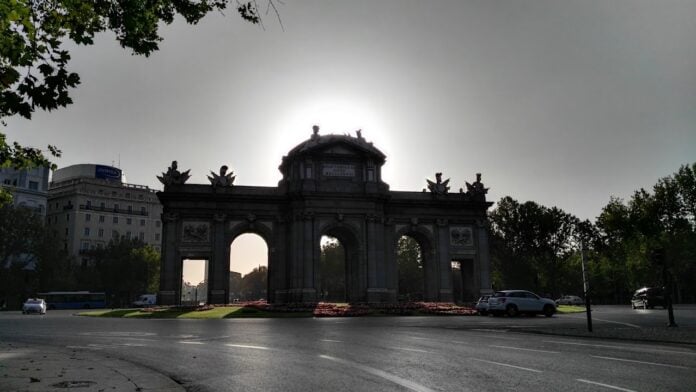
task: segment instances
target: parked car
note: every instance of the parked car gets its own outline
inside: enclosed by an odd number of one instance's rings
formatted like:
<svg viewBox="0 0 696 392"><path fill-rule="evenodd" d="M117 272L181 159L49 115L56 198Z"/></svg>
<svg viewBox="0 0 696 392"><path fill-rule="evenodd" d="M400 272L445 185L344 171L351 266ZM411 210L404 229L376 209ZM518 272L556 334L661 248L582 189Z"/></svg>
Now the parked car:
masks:
<svg viewBox="0 0 696 392"><path fill-rule="evenodd" d="M551 317L556 311L556 305L553 300L546 298L542 298L531 292L523 290L502 290L494 293L488 300L488 312L494 315L499 315L506 314L511 317L516 316L522 313L527 314L543 314L547 317Z"/></svg>
<svg viewBox="0 0 696 392"><path fill-rule="evenodd" d="M490 295L484 295L479 298L477 302L475 307L478 312L478 314L483 316L488 314L488 301L490 297Z"/></svg>
<svg viewBox="0 0 696 392"><path fill-rule="evenodd" d="M661 306L664 308L666 307L663 289L659 287L644 287L637 290L634 294L631 300L631 304L633 309L639 308L639 307L644 309L653 308L656 306Z"/></svg>
<svg viewBox="0 0 696 392"><path fill-rule="evenodd" d="M143 307L153 305L157 304L156 303L156 294L144 294L139 296L137 300L132 303L132 306L137 307Z"/></svg>
<svg viewBox="0 0 696 392"><path fill-rule="evenodd" d="M36 298L30 298L23 304L22 311L23 314L36 313L41 314L45 314L47 308L46 303L44 299Z"/></svg>
<svg viewBox="0 0 696 392"><path fill-rule="evenodd" d="M555 301L557 305L584 305L585 303L583 299L578 296L570 295L565 295L567 296L563 296Z"/></svg>

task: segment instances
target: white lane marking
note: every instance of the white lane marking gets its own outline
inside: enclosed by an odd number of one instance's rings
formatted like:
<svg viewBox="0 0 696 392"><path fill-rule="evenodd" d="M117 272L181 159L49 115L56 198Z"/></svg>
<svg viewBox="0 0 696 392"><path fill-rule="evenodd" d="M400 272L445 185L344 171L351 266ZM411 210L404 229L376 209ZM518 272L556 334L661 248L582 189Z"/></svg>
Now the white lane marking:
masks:
<svg viewBox="0 0 696 392"><path fill-rule="evenodd" d="M572 342L568 342L548 340L544 340L543 342L559 344L572 345L585 346L607 348L611 348L642 352L659 352L679 354L690 355L696 355L696 352L692 352L673 350L669 350L653 348L647 348L643 350L639 348L635 347L620 346L612 345L606 345L592 344Z"/></svg>
<svg viewBox="0 0 696 392"><path fill-rule="evenodd" d="M403 347L399 347L393 346L395 347L390 347L388 348L394 349L408 351L424 353L432 353L432 351L423 350L419 349Z"/></svg>
<svg viewBox="0 0 696 392"><path fill-rule="evenodd" d="M534 369L522 367L514 365L497 362L491 361L475 358L469 358L476 361L499 365L502 366L514 368L527 371L539 373L542 373L542 371Z"/></svg>
<svg viewBox="0 0 696 392"><path fill-rule="evenodd" d="M488 347L493 347L507 349L518 350L536 352L554 354L558 354L561 352L555 351L539 350L535 349L521 348L517 347L505 346L495 345L491 345Z"/></svg>
<svg viewBox="0 0 696 392"><path fill-rule="evenodd" d="M397 376L378 369L346 360L326 355L319 355L319 357L325 359L345 365L354 367L363 371L385 379L416 392L435 392L435 391L427 387L406 379Z"/></svg>
<svg viewBox="0 0 696 392"><path fill-rule="evenodd" d="M471 331L489 332L501 333L505 333L508 331L506 330L488 329L471 329Z"/></svg>
<svg viewBox="0 0 696 392"><path fill-rule="evenodd" d="M437 339L422 337L418 337L410 336L409 338L417 340L435 340Z"/></svg>
<svg viewBox="0 0 696 392"><path fill-rule="evenodd" d="M592 381L583 379L575 379L580 382L581 382L600 386L611 389L627 392L636 392L636 391L607 384Z"/></svg>
<svg viewBox="0 0 696 392"><path fill-rule="evenodd" d="M205 344L205 343L198 341L180 341L177 343L184 344L201 345Z"/></svg>
<svg viewBox="0 0 696 392"><path fill-rule="evenodd" d="M659 363L642 361L634 360L619 358L608 357L591 355L591 357L602 359L618 361L636 363L651 365L675 368L685 369L689 369L688 367Z"/></svg>
<svg viewBox="0 0 696 392"><path fill-rule="evenodd" d="M338 340L326 339L322 339L319 341L328 342L332 342L341 343L344 341Z"/></svg>
<svg viewBox="0 0 696 392"><path fill-rule="evenodd" d="M267 350L271 349L269 347L257 346L251 345L231 344L225 344L225 345L230 347L245 348L261 350Z"/></svg>
<svg viewBox="0 0 696 392"><path fill-rule="evenodd" d="M637 325L628 323L620 322L609 320L597 318L593 316L592 319L595 320L604 322L609 323L624 325L634 328L640 329L641 327ZM566 316L568 318L577 319L581 319L583 320L587 318L585 317L580 317Z"/></svg>

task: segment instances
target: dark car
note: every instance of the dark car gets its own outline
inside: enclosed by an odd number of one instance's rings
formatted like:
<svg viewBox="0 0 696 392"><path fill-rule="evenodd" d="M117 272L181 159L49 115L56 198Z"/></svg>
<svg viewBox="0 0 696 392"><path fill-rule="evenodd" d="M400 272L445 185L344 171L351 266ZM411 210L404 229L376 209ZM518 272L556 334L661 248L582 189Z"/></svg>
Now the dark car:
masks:
<svg viewBox="0 0 696 392"><path fill-rule="evenodd" d="M651 309L657 306L665 307L664 293L662 288L658 287L643 287L643 288L636 290L631 300L631 304L633 309L640 308L646 309L650 308Z"/></svg>

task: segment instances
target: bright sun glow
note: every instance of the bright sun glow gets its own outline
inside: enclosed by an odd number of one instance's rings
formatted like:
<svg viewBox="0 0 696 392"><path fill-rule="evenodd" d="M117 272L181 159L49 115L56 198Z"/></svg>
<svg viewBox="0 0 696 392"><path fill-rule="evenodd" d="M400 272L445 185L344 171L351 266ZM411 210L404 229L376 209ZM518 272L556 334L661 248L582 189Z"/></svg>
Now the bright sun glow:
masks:
<svg viewBox="0 0 696 392"><path fill-rule="evenodd" d="M279 136L273 149L283 155L297 144L307 139L312 134L312 125L320 125L320 134L344 134L348 133L355 137L355 131L362 129L364 137L369 141L374 141L375 145L384 144L386 132L383 124L368 102L364 101L347 99L327 98L308 102L300 102L288 109L285 116L279 116L281 119L277 126Z"/></svg>

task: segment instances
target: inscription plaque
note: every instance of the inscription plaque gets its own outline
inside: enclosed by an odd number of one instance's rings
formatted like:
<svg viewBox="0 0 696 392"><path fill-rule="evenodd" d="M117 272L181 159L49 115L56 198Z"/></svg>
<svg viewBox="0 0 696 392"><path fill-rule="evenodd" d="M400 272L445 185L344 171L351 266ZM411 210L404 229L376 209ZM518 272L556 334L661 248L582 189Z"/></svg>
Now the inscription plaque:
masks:
<svg viewBox="0 0 696 392"><path fill-rule="evenodd" d="M323 176L330 177L355 177L355 169L354 165L348 164L324 164L322 167L322 172Z"/></svg>

